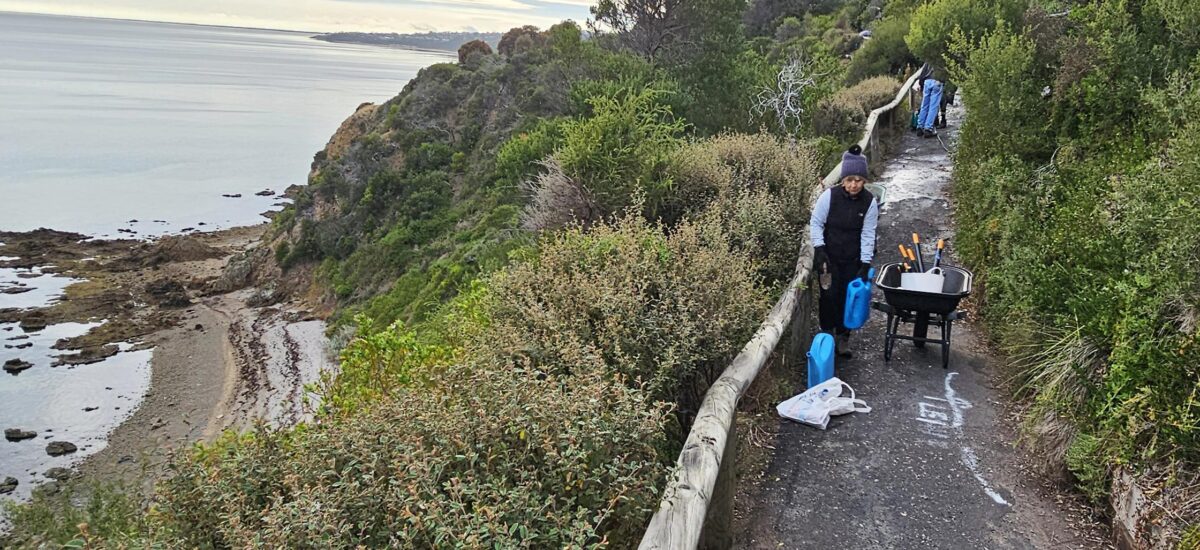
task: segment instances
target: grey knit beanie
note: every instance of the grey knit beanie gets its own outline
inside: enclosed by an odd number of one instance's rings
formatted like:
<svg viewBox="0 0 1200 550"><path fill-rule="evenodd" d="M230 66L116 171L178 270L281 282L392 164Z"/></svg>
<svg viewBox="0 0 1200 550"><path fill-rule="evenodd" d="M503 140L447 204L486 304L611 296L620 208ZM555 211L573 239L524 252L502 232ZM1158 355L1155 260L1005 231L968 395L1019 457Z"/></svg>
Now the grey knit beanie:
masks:
<svg viewBox="0 0 1200 550"><path fill-rule="evenodd" d="M841 179L851 176L858 176L868 180L867 158L861 154L862 150L857 144L852 146L843 154L842 158Z"/></svg>

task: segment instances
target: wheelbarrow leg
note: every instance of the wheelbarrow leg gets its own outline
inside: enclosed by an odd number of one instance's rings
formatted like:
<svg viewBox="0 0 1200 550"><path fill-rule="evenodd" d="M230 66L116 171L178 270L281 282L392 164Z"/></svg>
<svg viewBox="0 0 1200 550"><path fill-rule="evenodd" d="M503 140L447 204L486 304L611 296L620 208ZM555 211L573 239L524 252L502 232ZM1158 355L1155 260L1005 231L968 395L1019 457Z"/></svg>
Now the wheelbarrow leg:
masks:
<svg viewBox="0 0 1200 550"><path fill-rule="evenodd" d="M948 369L950 354L951 328L952 321L947 315L942 324L942 361L944 369Z"/></svg>
<svg viewBox="0 0 1200 550"><path fill-rule="evenodd" d="M893 339L896 329L896 323L894 323L895 315L889 313L887 319L885 334L884 357L885 361L890 361L891 357L893 344L894 340Z"/></svg>

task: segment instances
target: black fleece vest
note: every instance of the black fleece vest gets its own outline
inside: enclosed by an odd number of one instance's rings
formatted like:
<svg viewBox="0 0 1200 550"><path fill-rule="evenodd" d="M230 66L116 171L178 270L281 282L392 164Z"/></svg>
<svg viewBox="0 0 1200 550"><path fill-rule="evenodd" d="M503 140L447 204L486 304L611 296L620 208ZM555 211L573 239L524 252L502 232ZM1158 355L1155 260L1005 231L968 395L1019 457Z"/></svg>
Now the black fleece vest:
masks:
<svg viewBox="0 0 1200 550"><path fill-rule="evenodd" d="M873 201L873 195L864 188L856 197L851 197L840 185L831 189L830 196L830 206L824 230L824 237L828 256L836 261L860 260L861 237L866 215Z"/></svg>

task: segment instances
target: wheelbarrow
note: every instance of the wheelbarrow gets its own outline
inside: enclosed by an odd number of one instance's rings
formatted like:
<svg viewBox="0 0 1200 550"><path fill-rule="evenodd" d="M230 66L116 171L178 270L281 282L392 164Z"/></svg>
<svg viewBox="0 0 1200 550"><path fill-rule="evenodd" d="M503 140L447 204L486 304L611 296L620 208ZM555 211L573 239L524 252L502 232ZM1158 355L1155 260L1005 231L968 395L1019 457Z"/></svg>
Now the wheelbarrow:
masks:
<svg viewBox="0 0 1200 550"><path fill-rule="evenodd" d="M871 306L887 315L884 348L884 361L890 361L895 342L899 340L913 341L915 347L922 348L927 342L941 345L943 368L948 368L953 321L965 319L967 313L957 310L960 301L970 294L973 274L965 269L949 266L940 266L945 277L941 292L926 292L901 288L901 263L892 263L884 266L876 276L876 286L883 291L884 301L873 301ZM940 327L941 338L927 338L929 325ZM899 334L900 324L913 324L912 336Z"/></svg>

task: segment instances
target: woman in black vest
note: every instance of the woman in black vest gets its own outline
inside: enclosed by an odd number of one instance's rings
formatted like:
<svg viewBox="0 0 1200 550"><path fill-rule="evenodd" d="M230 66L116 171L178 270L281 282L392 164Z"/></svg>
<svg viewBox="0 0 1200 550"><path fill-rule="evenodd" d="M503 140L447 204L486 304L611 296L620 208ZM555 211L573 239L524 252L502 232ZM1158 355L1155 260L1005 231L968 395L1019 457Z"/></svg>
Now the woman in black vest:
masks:
<svg viewBox="0 0 1200 550"><path fill-rule="evenodd" d="M867 276L874 253L879 208L875 197L864 187L868 180L867 159L861 153L861 148L855 145L842 155L841 185L825 190L814 205L810 225L810 231L814 249L814 270L822 280L819 304L819 322L821 331L835 333L836 350L839 356L850 357L848 347L849 331L843 323L847 287L853 279ZM823 283L830 280L828 287Z"/></svg>

